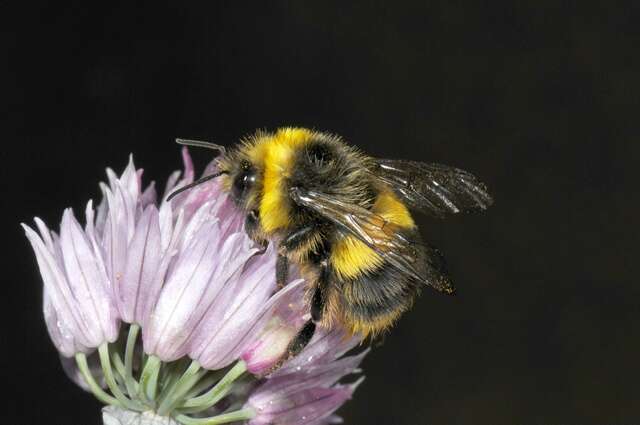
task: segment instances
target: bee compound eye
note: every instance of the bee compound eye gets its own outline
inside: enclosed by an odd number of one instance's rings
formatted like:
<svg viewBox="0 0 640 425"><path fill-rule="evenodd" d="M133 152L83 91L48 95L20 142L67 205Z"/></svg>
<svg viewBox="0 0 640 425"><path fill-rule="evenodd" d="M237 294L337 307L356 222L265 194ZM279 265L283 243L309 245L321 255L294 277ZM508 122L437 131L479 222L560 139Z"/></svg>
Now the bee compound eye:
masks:
<svg viewBox="0 0 640 425"><path fill-rule="evenodd" d="M252 188L255 183L256 179L256 175L253 169L250 168L243 171L235 177L232 187L232 192L234 197L239 200L244 199L248 191Z"/></svg>

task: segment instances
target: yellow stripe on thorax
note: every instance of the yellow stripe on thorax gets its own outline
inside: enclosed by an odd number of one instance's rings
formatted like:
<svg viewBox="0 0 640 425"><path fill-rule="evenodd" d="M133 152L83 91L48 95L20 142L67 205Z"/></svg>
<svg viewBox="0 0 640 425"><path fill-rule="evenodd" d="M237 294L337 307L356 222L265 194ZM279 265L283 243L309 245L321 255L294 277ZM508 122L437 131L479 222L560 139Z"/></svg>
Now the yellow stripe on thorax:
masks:
<svg viewBox="0 0 640 425"><path fill-rule="evenodd" d="M382 265L383 259L368 246L353 236L347 236L336 243L332 249L331 262L334 269L342 279L354 278L375 270ZM372 208L372 212L376 213L389 222L403 228L413 228L415 224L406 206L390 191L385 191L379 194Z"/></svg>
<svg viewBox="0 0 640 425"><path fill-rule="evenodd" d="M295 150L310 140L313 132L305 129L295 128L284 128L278 130L274 135L268 136L257 142L249 153L254 161L259 159L264 168L262 197L259 208L261 225L264 231L269 234L290 225L290 206L287 200L288 195L284 189L284 179L290 175Z"/></svg>

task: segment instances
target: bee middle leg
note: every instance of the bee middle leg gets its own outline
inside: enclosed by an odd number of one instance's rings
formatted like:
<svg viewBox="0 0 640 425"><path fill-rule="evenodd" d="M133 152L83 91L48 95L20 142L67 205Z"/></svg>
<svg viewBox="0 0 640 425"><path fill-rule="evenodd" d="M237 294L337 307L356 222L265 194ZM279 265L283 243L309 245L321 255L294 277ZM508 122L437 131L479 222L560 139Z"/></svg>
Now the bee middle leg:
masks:
<svg viewBox="0 0 640 425"><path fill-rule="evenodd" d="M280 241L278 248L278 255L276 263L276 282L279 289L285 286L288 280L289 268L288 254L292 251L298 248L307 241L317 229L317 225L311 224L297 229L287 235L284 239Z"/></svg>
<svg viewBox="0 0 640 425"><path fill-rule="evenodd" d="M319 264L319 271L315 289L311 302L311 317L314 322L321 322L327 298L327 294L329 287L329 282L330 272L327 258L323 258Z"/></svg>
<svg viewBox="0 0 640 425"><path fill-rule="evenodd" d="M288 259L287 255L282 253L278 252L276 263L276 282L278 290L283 288L286 284L288 279L289 270L289 266Z"/></svg>

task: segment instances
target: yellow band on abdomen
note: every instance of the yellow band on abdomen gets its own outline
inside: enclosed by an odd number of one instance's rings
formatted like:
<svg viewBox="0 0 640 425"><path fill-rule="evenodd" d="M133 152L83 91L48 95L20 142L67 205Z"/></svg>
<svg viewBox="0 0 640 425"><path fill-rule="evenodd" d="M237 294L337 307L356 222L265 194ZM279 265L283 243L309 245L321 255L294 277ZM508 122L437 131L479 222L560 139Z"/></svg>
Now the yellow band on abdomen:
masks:
<svg viewBox="0 0 640 425"><path fill-rule="evenodd" d="M367 273L375 270L383 265L384 259L371 248L353 236L348 236L336 242L332 248L331 259L332 266L341 278L355 278ZM389 191L383 191L378 196L371 210L374 213L400 228L410 229L416 226L408 210L404 204L398 200L394 193Z"/></svg>

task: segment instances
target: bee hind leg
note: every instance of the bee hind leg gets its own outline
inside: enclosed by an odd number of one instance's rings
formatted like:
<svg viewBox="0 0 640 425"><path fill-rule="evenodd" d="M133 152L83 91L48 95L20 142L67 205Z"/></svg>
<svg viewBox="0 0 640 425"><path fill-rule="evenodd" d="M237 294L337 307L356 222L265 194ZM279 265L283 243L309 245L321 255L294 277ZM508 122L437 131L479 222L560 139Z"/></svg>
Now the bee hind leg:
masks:
<svg viewBox="0 0 640 425"><path fill-rule="evenodd" d="M286 361L302 352L312 339L317 327L317 323L321 322L327 297L330 272L328 264L328 253L326 248L323 244L318 251L313 253L311 260L318 268L318 273L310 308L311 317L302 327L288 345L286 352L278 362L271 368L267 374L271 373L280 368ZM312 224L293 231L281 241L278 247L278 256L276 264L276 280L279 287L285 286L288 275L288 253L298 248L308 241L318 229L319 224Z"/></svg>
<svg viewBox="0 0 640 425"><path fill-rule="evenodd" d="M300 353L309 343L315 333L316 325L311 319L306 322L298 333L288 345L287 350L277 362L263 374L259 376L262 377L267 376L281 368L286 361Z"/></svg>
<svg viewBox="0 0 640 425"><path fill-rule="evenodd" d="M313 296L311 302L311 319L307 321L298 333L290 343L287 352L287 358L293 357L301 352L308 344L311 340L316 330L316 323L321 322L324 310L326 299L326 293L328 288L330 271L329 272L328 261L325 259L319 263L320 269Z"/></svg>
<svg viewBox="0 0 640 425"><path fill-rule="evenodd" d="M287 354L287 359L292 357L300 353L308 344L312 338L314 334L316 329L316 325L312 319L309 319L304 325L298 333L290 343L288 347Z"/></svg>

